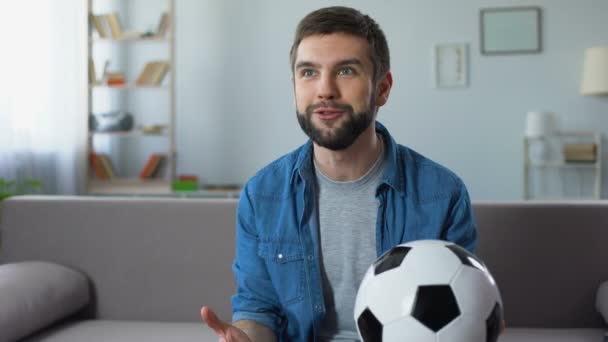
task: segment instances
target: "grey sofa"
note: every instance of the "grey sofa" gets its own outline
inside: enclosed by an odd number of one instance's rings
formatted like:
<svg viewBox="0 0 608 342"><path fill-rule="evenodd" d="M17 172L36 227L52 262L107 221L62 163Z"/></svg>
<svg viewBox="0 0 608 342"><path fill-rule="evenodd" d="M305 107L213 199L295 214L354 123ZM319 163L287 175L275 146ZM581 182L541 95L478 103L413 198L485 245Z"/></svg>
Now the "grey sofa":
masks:
<svg viewBox="0 0 608 342"><path fill-rule="evenodd" d="M4 264L38 260L65 266L87 277L89 292L89 302L68 317L47 325L24 337L23 341L218 341L212 332L200 322L199 309L204 304L213 307L225 320L231 317L230 298L235 289L231 268L234 251L234 230L236 199L191 199L23 196L9 199L1 203L0 228ZM507 329L500 342L550 341L601 342L606 325L595 309L595 293L600 283L608 278L608 202L557 203L487 203L473 203L479 230L478 254L490 268L502 292ZM0 307L0 318L9 314Z"/></svg>

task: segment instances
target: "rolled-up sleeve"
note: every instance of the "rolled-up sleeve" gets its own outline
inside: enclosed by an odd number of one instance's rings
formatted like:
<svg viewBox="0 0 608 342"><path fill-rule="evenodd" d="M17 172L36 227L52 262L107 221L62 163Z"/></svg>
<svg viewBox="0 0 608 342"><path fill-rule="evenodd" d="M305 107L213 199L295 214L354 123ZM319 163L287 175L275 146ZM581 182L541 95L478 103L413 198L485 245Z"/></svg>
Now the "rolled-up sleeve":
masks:
<svg viewBox="0 0 608 342"><path fill-rule="evenodd" d="M258 235L256 227L255 212L249 191L248 184L242 191L237 209L236 232L236 255L233 265L233 270L236 281L237 289L232 298L233 316L233 322L241 320L252 320L269 328L278 335L283 320L279 300L271 281L264 260L258 255Z"/></svg>

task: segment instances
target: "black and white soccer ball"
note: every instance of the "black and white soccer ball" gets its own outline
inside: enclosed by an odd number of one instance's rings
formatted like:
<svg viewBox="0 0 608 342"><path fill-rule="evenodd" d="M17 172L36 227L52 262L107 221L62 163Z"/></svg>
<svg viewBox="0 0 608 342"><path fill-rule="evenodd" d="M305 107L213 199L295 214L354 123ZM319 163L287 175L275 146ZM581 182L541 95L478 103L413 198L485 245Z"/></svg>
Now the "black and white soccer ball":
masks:
<svg viewBox="0 0 608 342"><path fill-rule="evenodd" d="M371 265L360 284L355 303L354 316L360 338L365 342L382 342L404 341L427 342L497 342L503 316L503 307L499 290L492 276L482 261L462 247L450 242L435 240L420 240L396 246L382 255Z"/></svg>

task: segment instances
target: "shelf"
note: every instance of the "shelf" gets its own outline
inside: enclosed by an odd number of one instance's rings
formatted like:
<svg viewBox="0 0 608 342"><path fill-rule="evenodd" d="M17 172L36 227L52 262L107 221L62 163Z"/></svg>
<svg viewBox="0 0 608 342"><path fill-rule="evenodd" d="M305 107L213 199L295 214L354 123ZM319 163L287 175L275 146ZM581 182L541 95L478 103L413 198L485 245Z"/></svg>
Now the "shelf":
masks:
<svg viewBox="0 0 608 342"><path fill-rule="evenodd" d="M523 198L529 200L573 200L600 199L602 187L602 138L601 133L592 131L559 131L552 135L540 137L524 137L523 144L523 162L524 166L523 181ZM566 147L576 144L593 145L593 153L597 160L593 161L569 161ZM589 154L581 154L583 158ZM532 154L538 158L531 158Z"/></svg>
<svg viewBox="0 0 608 342"><path fill-rule="evenodd" d="M530 137L526 137L527 140L534 140L553 139L557 138L558 139L568 137L578 137L594 139L599 136L597 132L591 131L557 131L551 135L539 136Z"/></svg>
<svg viewBox="0 0 608 342"><path fill-rule="evenodd" d="M138 85L130 83L124 85L112 86L104 84L99 84L89 85L90 90L91 89L101 89L122 90L145 89L150 89L167 90L171 89L166 85L155 86L143 85Z"/></svg>
<svg viewBox="0 0 608 342"><path fill-rule="evenodd" d="M116 178L118 179L106 180L94 179L90 180L90 187L88 192L90 195L121 196L127 195L130 196L165 196L187 198L238 198L240 194L240 189L232 190L208 190L202 189L190 192L181 192L172 190L169 182L164 180L155 180L157 179L146 180L127 178Z"/></svg>
<svg viewBox="0 0 608 342"><path fill-rule="evenodd" d="M104 157L101 163L116 161L121 172L97 172L93 161L89 159L89 169L85 177L87 181L84 193L96 195L172 196L171 181L176 178L176 116L177 111L175 73L175 22L175 0L160 1L152 6L146 2L136 2L125 7L117 3L98 0L85 0L88 19L86 51L89 65L88 82L83 86L87 99L87 111L82 114L89 118L93 113L120 112L139 113L132 118L132 129L128 131L92 131L88 125L83 126L87 155L94 153ZM161 174L158 178L142 180L137 177L148 162L143 159L153 153L163 153L167 157L163 161ZM116 80L120 76L121 85L108 85L107 80L112 78L112 73L116 74ZM103 173L121 175L109 180L95 178ZM149 68L145 78L148 85L137 84L145 68ZM99 68L101 62L107 77L97 77L103 73ZM156 29L150 29L153 17L157 24ZM107 127L100 120L98 128ZM149 130L159 126L163 129Z"/></svg>
<svg viewBox="0 0 608 342"><path fill-rule="evenodd" d="M597 200L597 197L593 196L542 196L538 196L532 199L527 199L530 201L573 201L577 200L586 201Z"/></svg>
<svg viewBox="0 0 608 342"><path fill-rule="evenodd" d="M128 137L167 137L170 135L166 131L159 133L145 133L140 130L133 130L129 131L119 131L97 132L89 132L89 137L96 136L107 136Z"/></svg>
<svg viewBox="0 0 608 342"><path fill-rule="evenodd" d="M543 167L550 168L562 168L566 169L571 168L599 168L599 164L595 162L588 162L590 163L583 162L579 163L569 162L555 161L557 162L542 162L544 163L536 162L529 162L528 165L532 167L543 168Z"/></svg>
<svg viewBox="0 0 608 342"><path fill-rule="evenodd" d="M95 37L90 39L90 43L99 42L108 42L110 43L114 42L118 43L125 42L148 42L163 43L167 43L171 42L171 38L161 37L152 37L148 38L140 37L127 37L115 39L113 38L99 38Z"/></svg>
<svg viewBox="0 0 608 342"><path fill-rule="evenodd" d="M93 194L117 195L134 194L167 194L172 193L170 184L168 181L159 179L143 180L135 178L117 178L109 180L90 179L88 193Z"/></svg>

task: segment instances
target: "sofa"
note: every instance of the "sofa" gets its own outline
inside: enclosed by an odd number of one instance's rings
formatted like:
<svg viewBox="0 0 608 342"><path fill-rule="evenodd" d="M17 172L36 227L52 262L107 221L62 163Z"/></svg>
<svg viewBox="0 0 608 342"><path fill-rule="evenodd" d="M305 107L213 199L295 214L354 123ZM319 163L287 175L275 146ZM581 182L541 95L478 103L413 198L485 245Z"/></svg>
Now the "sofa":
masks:
<svg viewBox="0 0 608 342"><path fill-rule="evenodd" d="M230 297L235 289L231 266L234 252L236 199L189 199L181 198L22 196L0 202L0 236L2 243L0 273L0 301L18 302L12 306L0 305L0 328L5 321L5 332L0 331L0 342L17 340L32 342L113 341L218 341L217 337L201 322L199 312L202 305L210 305L224 320L231 317ZM603 341L606 324L596 309L596 292L601 283L608 279L608 202L473 202L474 212L479 230L478 254L490 269L502 293L507 328L499 342L596 342ZM37 290L38 298L23 298L27 305L19 303L14 294ZM6 286L4 278L24 278L15 287Z"/></svg>

